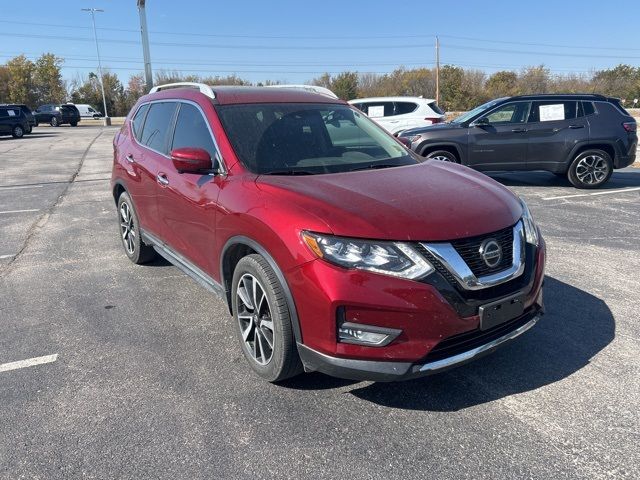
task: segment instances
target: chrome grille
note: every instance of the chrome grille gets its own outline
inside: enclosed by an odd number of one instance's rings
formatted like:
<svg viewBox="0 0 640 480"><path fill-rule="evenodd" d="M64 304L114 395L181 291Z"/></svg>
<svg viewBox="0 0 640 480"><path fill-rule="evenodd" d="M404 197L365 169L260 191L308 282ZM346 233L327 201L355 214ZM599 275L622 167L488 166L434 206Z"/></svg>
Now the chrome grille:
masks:
<svg viewBox="0 0 640 480"><path fill-rule="evenodd" d="M468 266L476 277L480 277L502 271L509 268L512 264L513 258L513 227L511 226L494 233L452 241L452 245ZM488 267L480 254L480 247L483 241L490 238L495 239L502 249L502 260L494 267Z"/></svg>

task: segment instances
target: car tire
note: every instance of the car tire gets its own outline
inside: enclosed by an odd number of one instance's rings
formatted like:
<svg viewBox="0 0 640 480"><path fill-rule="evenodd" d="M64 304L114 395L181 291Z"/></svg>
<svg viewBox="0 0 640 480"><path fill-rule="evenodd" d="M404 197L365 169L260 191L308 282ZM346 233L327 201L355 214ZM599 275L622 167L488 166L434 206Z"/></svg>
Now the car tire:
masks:
<svg viewBox="0 0 640 480"><path fill-rule="evenodd" d="M237 336L243 353L251 367L259 376L270 382L278 382L297 375L303 371L302 365L298 354L289 310L284 289L270 265L261 255L253 254L244 257L239 261L234 271L232 283L232 309Z"/></svg>
<svg viewBox="0 0 640 480"><path fill-rule="evenodd" d="M70 123L71 127L77 127L78 123L79 122L72 122Z"/></svg>
<svg viewBox="0 0 640 480"><path fill-rule="evenodd" d="M37 121L36 120L34 127L38 127L39 126L39 122Z"/></svg>
<svg viewBox="0 0 640 480"><path fill-rule="evenodd" d="M21 126L19 125L17 125L13 127L12 130L11 135L12 133L13 138L21 138L23 137L25 133L25 129Z"/></svg>
<svg viewBox="0 0 640 480"><path fill-rule="evenodd" d="M449 151L445 150L436 150L426 154L425 156L427 159L431 159L441 161L453 163L461 163L455 154Z"/></svg>
<svg viewBox="0 0 640 480"><path fill-rule="evenodd" d="M591 149L582 152L575 157L568 170L568 179L574 187L582 189L592 189L597 188L605 184L609 179L613 172L613 163L609 154L603 150L597 149Z"/></svg>
<svg viewBox="0 0 640 480"><path fill-rule="evenodd" d="M138 217L130 197L126 192L121 194L118 200L118 215L120 236L126 256L135 264L144 264L156 258L157 254L151 246L145 245L141 238Z"/></svg>
<svg viewBox="0 0 640 480"><path fill-rule="evenodd" d="M50 119L50 125L53 127L58 127L60 123L59 122L57 118L55 116Z"/></svg>

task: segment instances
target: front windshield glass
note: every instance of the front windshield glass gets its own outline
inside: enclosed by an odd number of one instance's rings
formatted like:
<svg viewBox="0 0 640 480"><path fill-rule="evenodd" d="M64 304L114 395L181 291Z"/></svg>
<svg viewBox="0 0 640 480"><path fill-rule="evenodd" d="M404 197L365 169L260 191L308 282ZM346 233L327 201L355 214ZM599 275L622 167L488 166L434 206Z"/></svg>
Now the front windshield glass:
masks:
<svg viewBox="0 0 640 480"><path fill-rule="evenodd" d="M499 102L503 100L502 98L490 101L475 108L452 120L451 123L462 123L470 120L482 112L494 106Z"/></svg>
<svg viewBox="0 0 640 480"><path fill-rule="evenodd" d="M217 111L230 141L242 164L253 173L283 175L331 173L415 164L419 161L396 141L364 115L344 105L278 103L280 104L251 104L216 106Z"/></svg>

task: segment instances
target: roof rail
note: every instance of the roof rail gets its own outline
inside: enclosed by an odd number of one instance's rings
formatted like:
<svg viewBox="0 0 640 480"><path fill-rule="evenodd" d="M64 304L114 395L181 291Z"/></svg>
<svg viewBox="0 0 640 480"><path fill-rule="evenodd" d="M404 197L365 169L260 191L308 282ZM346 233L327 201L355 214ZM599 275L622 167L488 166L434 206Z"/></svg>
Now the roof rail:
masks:
<svg viewBox="0 0 640 480"><path fill-rule="evenodd" d="M213 99L215 98L215 94L212 88L208 85L202 83L190 82L179 82L177 83L173 83L161 85L156 86L151 89L149 93L153 93L165 90L177 88L190 88L198 90L205 95Z"/></svg>

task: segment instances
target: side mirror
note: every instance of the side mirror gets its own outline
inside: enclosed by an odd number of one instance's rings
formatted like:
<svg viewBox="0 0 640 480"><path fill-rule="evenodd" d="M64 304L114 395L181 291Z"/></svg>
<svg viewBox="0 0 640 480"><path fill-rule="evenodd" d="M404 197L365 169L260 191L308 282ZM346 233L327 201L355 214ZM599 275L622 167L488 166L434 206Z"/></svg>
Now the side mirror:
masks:
<svg viewBox="0 0 640 480"><path fill-rule="evenodd" d="M396 137L398 141L408 148L411 149L411 142L408 137L403 137L397 136L399 137Z"/></svg>
<svg viewBox="0 0 640 480"><path fill-rule="evenodd" d="M199 148L194 148L186 147L172 150L170 155L174 166L179 173L200 173L212 170L212 163L210 155L206 150Z"/></svg>
<svg viewBox="0 0 640 480"><path fill-rule="evenodd" d="M488 117L481 117L472 123L472 126L483 127L481 126L486 126L490 125L490 123L487 118Z"/></svg>

